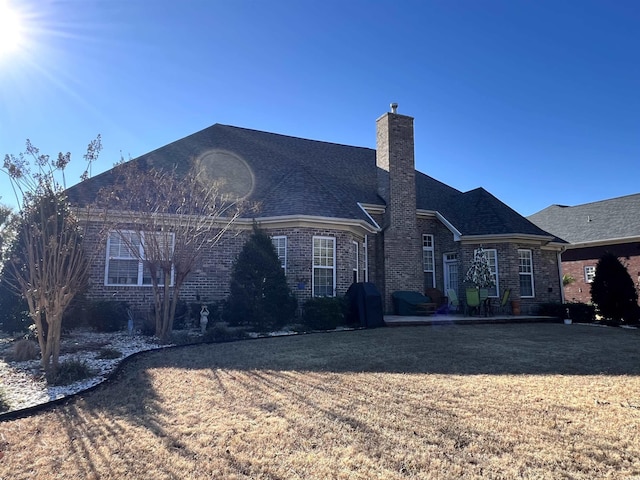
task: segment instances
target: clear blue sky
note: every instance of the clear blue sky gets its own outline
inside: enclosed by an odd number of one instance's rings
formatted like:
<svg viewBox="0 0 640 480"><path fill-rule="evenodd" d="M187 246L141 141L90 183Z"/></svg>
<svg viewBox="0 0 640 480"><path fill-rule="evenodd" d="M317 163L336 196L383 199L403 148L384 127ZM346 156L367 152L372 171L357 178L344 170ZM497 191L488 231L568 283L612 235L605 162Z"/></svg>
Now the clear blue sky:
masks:
<svg viewBox="0 0 640 480"><path fill-rule="evenodd" d="M397 101L400 113L415 117L416 169L465 192L480 185L525 216L555 203L572 205L640 192L640 1L626 1L499 1L253 0L154 1L136 0L7 0L25 16L22 48L0 57L0 154L22 152L26 137L46 153L73 152L68 184L75 183L83 167L82 155L88 142L100 132L105 150L93 174L109 169L121 156L133 158L218 122L306 138L375 148L375 120ZM2 202L13 203L6 177L0 178Z"/></svg>

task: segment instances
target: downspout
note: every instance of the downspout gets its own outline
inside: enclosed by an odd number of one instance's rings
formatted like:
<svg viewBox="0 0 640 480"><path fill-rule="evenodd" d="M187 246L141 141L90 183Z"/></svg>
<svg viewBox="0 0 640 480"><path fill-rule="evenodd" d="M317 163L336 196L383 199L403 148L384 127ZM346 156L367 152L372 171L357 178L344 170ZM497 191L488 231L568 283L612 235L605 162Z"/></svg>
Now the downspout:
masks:
<svg viewBox="0 0 640 480"><path fill-rule="evenodd" d="M369 274L368 253L368 236L369 235L365 234L364 239L364 252L365 276L364 281L367 282L369 281Z"/></svg>
<svg viewBox="0 0 640 480"><path fill-rule="evenodd" d="M565 302L564 288L563 279L563 275L561 259L561 256L562 252L566 249L562 246L562 250L558 251L557 254L557 260L559 279L560 285L561 299L561 303L564 304Z"/></svg>

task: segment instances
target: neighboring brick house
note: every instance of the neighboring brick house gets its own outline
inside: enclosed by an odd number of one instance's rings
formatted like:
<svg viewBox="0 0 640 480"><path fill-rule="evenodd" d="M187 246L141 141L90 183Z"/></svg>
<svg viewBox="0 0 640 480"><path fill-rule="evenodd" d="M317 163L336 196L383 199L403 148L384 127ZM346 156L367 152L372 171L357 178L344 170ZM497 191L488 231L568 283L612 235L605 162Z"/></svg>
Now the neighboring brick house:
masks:
<svg viewBox="0 0 640 480"><path fill-rule="evenodd" d="M535 224L568 242L566 249L561 255L561 263L563 274L570 276L575 280L564 287L564 296L567 301L591 302L590 284L594 276L597 262L606 251L619 257L625 265L638 289L640 288L640 193L616 198L574 206L552 205L528 217Z"/></svg>
<svg viewBox="0 0 640 480"><path fill-rule="evenodd" d="M487 251L497 284L490 295L497 298L507 288L511 288L513 297L521 299L523 312L534 312L536 304L561 300L561 286L558 261L561 243L481 188L463 193L415 170L413 118L398 114L395 106L377 120L377 149L341 145L217 124L130 161L148 168L197 162L215 174L223 172L235 193L261 205L258 212L235 222L235 233L202 258L200 265L184 285L180 294L186 301L224 299L228 294L231 268L255 221L272 236L290 284L301 302L312 296L343 295L354 280L374 282L382 293L386 312L392 309L391 294L398 290L424 291L425 287L436 287L444 292L453 287L463 299L463 277L476 249L481 245ZM151 293L140 267L133 265L129 274L120 275L132 261L118 246L117 238L99 242L91 229L86 236L86 243L100 254L92 266L89 298L116 298L142 305L151 303ZM79 204L91 200L99 188L108 186L116 177L111 170L70 188L70 201Z"/></svg>

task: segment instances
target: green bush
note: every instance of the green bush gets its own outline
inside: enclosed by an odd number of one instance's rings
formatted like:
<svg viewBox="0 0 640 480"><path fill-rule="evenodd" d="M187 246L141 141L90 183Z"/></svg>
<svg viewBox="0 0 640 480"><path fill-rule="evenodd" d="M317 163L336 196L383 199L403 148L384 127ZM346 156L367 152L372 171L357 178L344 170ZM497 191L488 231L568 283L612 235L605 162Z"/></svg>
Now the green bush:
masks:
<svg viewBox="0 0 640 480"><path fill-rule="evenodd" d="M230 285L230 294L225 305L224 318L231 325L245 325L257 331L264 332L277 329L291 322L294 316L297 305L296 300L287 284L286 278L271 238L263 231L254 226L254 231L244 246L233 266Z"/></svg>
<svg viewBox="0 0 640 480"><path fill-rule="evenodd" d="M312 330L331 330L346 324L346 316L347 302L344 297L315 297L306 301L303 308L302 323L305 328Z"/></svg>
<svg viewBox="0 0 640 480"><path fill-rule="evenodd" d="M47 382L51 385L67 385L94 376L97 372L90 368L87 362L76 358L77 359L68 360L60 363L58 370L56 374L47 376Z"/></svg>
<svg viewBox="0 0 640 480"><path fill-rule="evenodd" d="M127 303L122 301L101 300L87 303L87 311L88 323L90 327L99 332L113 332L121 330L126 327L128 320L127 311L128 307Z"/></svg>
<svg viewBox="0 0 640 480"><path fill-rule="evenodd" d="M569 318L571 318L573 322L580 323L591 323L595 322L595 307L592 305L575 302L569 303L547 303L540 306L538 313L540 315L556 317L560 319L564 319L567 318L567 308L569 311Z"/></svg>
<svg viewBox="0 0 640 480"><path fill-rule="evenodd" d="M208 343L220 343L234 341L249 338L244 330L235 328L229 328L220 324L216 324L207 330L203 337L203 342Z"/></svg>
<svg viewBox="0 0 640 480"><path fill-rule="evenodd" d="M0 330L10 333L14 333L23 334L28 332L29 326L33 323L30 317L27 302L23 297L15 292L9 287L4 279L0 279Z"/></svg>

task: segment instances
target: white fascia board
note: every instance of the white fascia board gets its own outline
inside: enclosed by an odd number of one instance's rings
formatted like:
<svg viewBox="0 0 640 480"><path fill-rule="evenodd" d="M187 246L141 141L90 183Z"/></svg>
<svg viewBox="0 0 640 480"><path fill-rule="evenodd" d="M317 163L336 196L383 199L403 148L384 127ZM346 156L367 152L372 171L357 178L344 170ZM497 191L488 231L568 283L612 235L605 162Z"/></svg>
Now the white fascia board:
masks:
<svg viewBox="0 0 640 480"><path fill-rule="evenodd" d="M631 243L640 241L640 237L636 236L631 237L613 238L610 239L598 240L583 242L573 243L569 243L565 246L567 250L572 249L603 246Z"/></svg>
<svg viewBox="0 0 640 480"><path fill-rule="evenodd" d="M378 230L372 225L363 220L303 215L291 215L287 216L263 217L258 217L254 219L240 218L233 223L242 227L251 227L254 222L261 226L267 226L273 228L300 227L318 227L344 229L360 234L364 233L377 233Z"/></svg>
<svg viewBox="0 0 640 480"><path fill-rule="evenodd" d="M471 243L475 244L480 243L511 243L515 242L524 243L528 243L540 245L546 245L551 243L555 237L551 236L524 234L498 234L494 235L463 235L460 239L463 244L467 243Z"/></svg>
<svg viewBox="0 0 640 480"><path fill-rule="evenodd" d="M447 227L454 237L454 241L458 241L462 238L462 233L449 221L440 212L431 210L427 210L417 209L417 216L425 218L436 218Z"/></svg>
<svg viewBox="0 0 640 480"><path fill-rule="evenodd" d="M377 231L381 231L381 227L379 225L371 216L367 210L367 207L359 202L356 203L359 207L365 214L373 224L375 227ZM384 213L384 209L382 209L382 213ZM371 213L375 213L377 212L373 212Z"/></svg>

